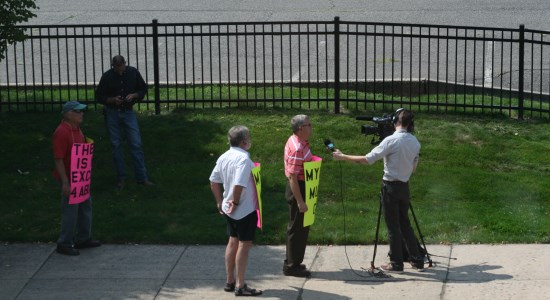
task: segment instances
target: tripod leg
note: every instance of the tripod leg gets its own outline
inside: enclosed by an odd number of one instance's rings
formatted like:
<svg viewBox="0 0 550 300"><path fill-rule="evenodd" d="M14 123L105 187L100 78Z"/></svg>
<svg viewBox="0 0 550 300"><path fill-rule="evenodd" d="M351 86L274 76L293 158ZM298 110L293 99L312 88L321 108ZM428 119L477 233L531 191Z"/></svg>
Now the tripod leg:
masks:
<svg viewBox="0 0 550 300"><path fill-rule="evenodd" d="M413 209L412 203L410 203L410 209L414 220L416 225L417 229L419 235L425 251L428 259L429 265L430 268L431 266L432 268L433 264L428 251L425 244L423 235L422 235L417 219Z"/></svg>
<svg viewBox="0 0 550 300"><path fill-rule="evenodd" d="M379 196L381 197L379 207L378 217L376 229L375 240L373 255L373 257L371 263L371 270L374 270L375 268L374 263L377 251L377 247L379 232L380 221L381 217L382 205L382 194Z"/></svg>

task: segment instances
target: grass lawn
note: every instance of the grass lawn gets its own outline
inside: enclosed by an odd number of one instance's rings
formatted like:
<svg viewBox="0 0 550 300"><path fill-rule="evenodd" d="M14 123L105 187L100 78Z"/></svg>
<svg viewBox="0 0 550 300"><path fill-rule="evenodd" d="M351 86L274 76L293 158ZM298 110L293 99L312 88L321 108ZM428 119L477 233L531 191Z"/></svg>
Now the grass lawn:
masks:
<svg viewBox="0 0 550 300"><path fill-rule="evenodd" d="M360 126L366 122L354 120L355 114L336 115L319 110L263 109L259 110L234 108L168 112L157 116L147 112L139 112L147 168L156 187L143 187L132 183L131 159L127 154L130 181L123 190L116 189L109 141L100 111L86 111L83 132L95 140L94 171L92 186L94 209L94 236L108 243L222 244L226 242L225 221L217 212L214 199L210 192L208 178L218 156L228 149L226 132L233 125L242 124L250 127L252 139L251 158L262 163L264 230L257 235L256 244L283 244L288 216L284 196L283 147L290 133L290 118L299 112L311 115L314 132L310 142L313 153L323 158L317 217L310 234L309 244L371 244L374 239L383 162L368 166L333 161L324 147L323 140L329 138L347 154L365 154L371 149L370 138L360 135ZM416 134L422 145L420 166L411 179L412 203L427 243L550 243L550 237L550 124L546 121L519 121L506 118L437 114L421 112L416 114ZM0 241L37 242L56 242L60 219L60 191L52 175L51 136L61 117L58 113L1 113L0 159ZM380 236L385 243L385 227L382 223ZM344 237L344 214L347 235Z"/></svg>

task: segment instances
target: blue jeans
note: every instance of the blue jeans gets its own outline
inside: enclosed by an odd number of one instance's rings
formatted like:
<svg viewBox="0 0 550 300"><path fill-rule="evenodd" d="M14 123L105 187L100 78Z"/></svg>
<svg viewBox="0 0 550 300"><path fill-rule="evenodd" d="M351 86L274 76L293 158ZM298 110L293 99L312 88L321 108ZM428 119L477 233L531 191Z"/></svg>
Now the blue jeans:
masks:
<svg viewBox="0 0 550 300"><path fill-rule="evenodd" d="M126 179L126 173L122 143L125 136L127 139L134 166L136 181L140 182L148 180L147 170L145 166L144 155L142 148L141 136L136 116L134 110L119 110L107 107L105 107L105 120L111 143L114 162L117 174L117 179L120 181Z"/></svg>
<svg viewBox="0 0 550 300"><path fill-rule="evenodd" d="M91 197L87 200L78 204L68 204L68 197L62 196L61 199L61 226L60 235L57 244L63 246L71 246L75 243L81 243L85 242L91 238L92 216L92 199ZM76 230L76 236L75 233L75 228Z"/></svg>

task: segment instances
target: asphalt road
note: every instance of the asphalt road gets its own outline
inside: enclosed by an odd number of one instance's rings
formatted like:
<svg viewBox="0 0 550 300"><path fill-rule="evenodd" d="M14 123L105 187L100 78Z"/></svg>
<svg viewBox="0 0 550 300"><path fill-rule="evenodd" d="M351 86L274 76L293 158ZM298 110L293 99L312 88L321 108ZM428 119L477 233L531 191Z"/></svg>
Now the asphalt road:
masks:
<svg viewBox="0 0 550 300"><path fill-rule="evenodd" d="M304 0L296 1L268 0L203 0L199 1L179 0L158 0L154 1L134 0L111 1L107 0L36 0L37 5L41 8L36 13L38 17L31 19L30 24L65 24L122 23L150 22L154 18L163 23L180 22L276 21L295 21L331 20L336 16L348 21L377 22L392 22L422 24L457 25L516 28L523 23L527 28L545 30L550 30L550 0L423 0L373 0L369 1L353 0Z"/></svg>
<svg viewBox="0 0 550 300"><path fill-rule="evenodd" d="M330 1L326 0L279 1L275 0L208 0L198 1L164 0L153 1L133 0L110 1L106 0L38 0L37 17L30 20L29 25L99 24L148 24L155 18L161 23L301 21L332 21L336 15L343 21L425 24L508 28L517 29L521 23L531 29L550 30L550 0L528 0L524 1L492 0L479 1L425 0L400 1L394 0L361 1L357 0ZM325 65L318 67L310 62L332 61L334 57L333 49L324 45L332 42L322 35L300 43L301 49L296 52L296 43L281 54L283 47L269 42L263 51L264 40L259 37L255 42L247 41L249 47L255 43L257 47L246 54L244 48L227 50L229 44L228 40L187 38L187 49L195 42L193 55L189 48L184 55L181 46L172 48L171 44L184 45L183 40L160 39L159 44L167 53L161 53L161 82L220 82L249 81L256 76L261 80L270 81L333 80L333 72L323 72ZM341 61L341 79L352 81L379 78L426 78L488 85L495 84L516 88L518 68L515 61L500 63L499 52L506 56L511 49L507 44L479 43L469 43L468 47L458 42L461 53L454 54L454 44L440 46L434 42L426 52L427 42L412 45L405 40L403 45L394 47L390 40L385 40L386 50L382 49L384 40L379 39L375 51L372 38L367 47L364 40L351 38L349 42L343 39L342 58L350 61ZM0 66L6 72L0 72L0 83L13 82L18 78L19 82L95 82L108 65L108 59L114 51L127 55L130 64L137 66L149 81L153 79L152 68L144 65L152 59L151 47L136 54L135 47L104 48L102 54L94 52L93 63L95 73L87 76L84 72L89 72L91 55L89 48L85 58L60 57L59 61L46 59L48 55L36 41L34 47L27 45L26 50L20 48L19 53L33 51L34 60L28 57L22 63L23 55L12 52L7 60L11 67L18 56L18 69ZM534 59L533 63L526 57L526 72L533 75L525 80L529 90L532 83L546 82L550 72L541 61L547 60L548 53L539 56L541 50L536 47L532 50ZM42 60L45 70L41 77L25 70L32 70L32 61L38 66ZM93 42L88 41L88 46L78 45L75 50L69 49L70 56L74 52L82 55ZM353 53L356 43L360 50L367 48L372 52L366 60L363 55ZM533 86L533 90L548 92L549 86ZM62 53L71 46L62 41L60 47ZM276 41L289 46L290 40L286 37ZM437 67L440 63L455 55L455 60ZM263 60L266 56L266 62L246 62L246 58ZM367 72L354 66L368 66ZM423 46L422 57L415 54ZM470 54L476 50L478 54L473 60ZM479 37L490 33L478 32ZM203 54L201 46L209 50ZM404 28L403 33L414 29ZM305 52L309 46L313 52ZM213 47L208 43L221 44ZM176 71L171 65L178 66Z"/></svg>

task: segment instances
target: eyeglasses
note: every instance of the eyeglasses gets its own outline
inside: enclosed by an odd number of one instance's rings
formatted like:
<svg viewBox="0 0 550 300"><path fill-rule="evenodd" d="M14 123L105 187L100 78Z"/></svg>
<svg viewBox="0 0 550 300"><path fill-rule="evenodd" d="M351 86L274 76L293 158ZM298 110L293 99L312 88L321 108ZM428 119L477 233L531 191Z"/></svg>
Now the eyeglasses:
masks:
<svg viewBox="0 0 550 300"><path fill-rule="evenodd" d="M311 127L311 124L304 124L300 127Z"/></svg>
<svg viewBox="0 0 550 300"><path fill-rule="evenodd" d="M78 113L82 113L85 111L81 109L74 109L70 111L72 111L73 112Z"/></svg>

